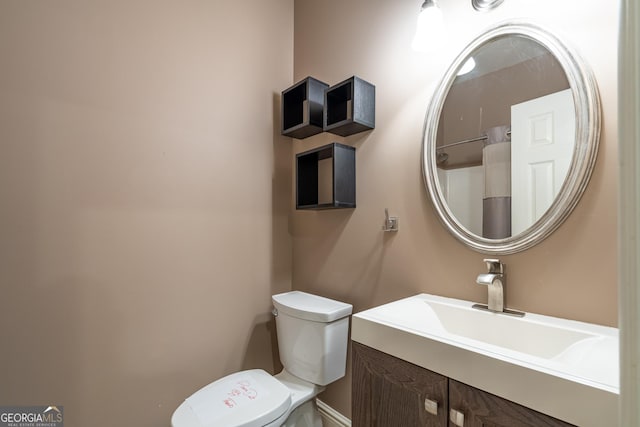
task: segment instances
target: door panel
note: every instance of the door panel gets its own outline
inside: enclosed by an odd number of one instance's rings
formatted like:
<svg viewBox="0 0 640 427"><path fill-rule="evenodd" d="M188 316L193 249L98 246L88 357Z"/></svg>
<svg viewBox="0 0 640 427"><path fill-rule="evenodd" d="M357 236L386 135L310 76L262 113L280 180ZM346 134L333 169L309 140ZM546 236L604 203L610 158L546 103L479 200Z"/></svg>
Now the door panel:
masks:
<svg viewBox="0 0 640 427"><path fill-rule="evenodd" d="M549 208L563 184L571 163L575 141L575 111L571 89L562 91L511 106L512 148L511 178L512 182L512 235L519 234L538 220Z"/></svg>

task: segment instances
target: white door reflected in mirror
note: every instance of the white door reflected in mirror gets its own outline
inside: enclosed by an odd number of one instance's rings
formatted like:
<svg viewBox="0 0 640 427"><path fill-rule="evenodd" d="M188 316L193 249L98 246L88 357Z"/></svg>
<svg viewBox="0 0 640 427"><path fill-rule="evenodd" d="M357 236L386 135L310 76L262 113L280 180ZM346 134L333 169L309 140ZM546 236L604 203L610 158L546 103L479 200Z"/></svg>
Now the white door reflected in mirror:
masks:
<svg viewBox="0 0 640 427"><path fill-rule="evenodd" d="M511 175L512 197L511 202L512 224L512 234L519 234L542 217L558 194L568 172L573 154L573 142L575 138L575 112L571 89L559 92L514 105L511 109L512 137L511 163L512 161Z"/></svg>

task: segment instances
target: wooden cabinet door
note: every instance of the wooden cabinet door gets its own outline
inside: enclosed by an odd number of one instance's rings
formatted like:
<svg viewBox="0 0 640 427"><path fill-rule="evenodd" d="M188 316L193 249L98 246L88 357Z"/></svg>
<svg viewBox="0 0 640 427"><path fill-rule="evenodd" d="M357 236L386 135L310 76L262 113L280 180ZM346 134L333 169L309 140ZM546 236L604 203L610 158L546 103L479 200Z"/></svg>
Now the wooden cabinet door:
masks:
<svg viewBox="0 0 640 427"><path fill-rule="evenodd" d="M448 378L358 343L352 341L352 388L352 427L447 427L448 395Z"/></svg>
<svg viewBox="0 0 640 427"><path fill-rule="evenodd" d="M464 418L463 423L455 423L451 418L448 426L453 427L462 425L466 427L568 427L572 425L494 395L450 379L449 384L449 403L451 412L458 411Z"/></svg>

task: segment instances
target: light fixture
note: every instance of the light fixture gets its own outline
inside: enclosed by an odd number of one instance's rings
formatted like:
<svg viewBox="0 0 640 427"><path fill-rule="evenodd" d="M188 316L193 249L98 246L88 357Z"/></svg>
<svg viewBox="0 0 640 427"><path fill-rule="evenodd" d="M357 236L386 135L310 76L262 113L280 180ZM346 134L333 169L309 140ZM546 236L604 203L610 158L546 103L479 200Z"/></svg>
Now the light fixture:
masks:
<svg viewBox="0 0 640 427"><path fill-rule="evenodd" d="M457 73L457 76L461 76L466 74L470 72L475 68L476 64L476 63L473 57L469 57L464 63Z"/></svg>
<svg viewBox="0 0 640 427"><path fill-rule="evenodd" d="M505 0L472 0L472 5L475 10L480 11L487 11L497 7Z"/></svg>
<svg viewBox="0 0 640 427"><path fill-rule="evenodd" d="M412 48L417 51L426 52L433 50L440 44L438 38L442 37L444 30L443 16L441 11L437 4L436 0L425 0L422 5L418 17L416 31L412 44Z"/></svg>

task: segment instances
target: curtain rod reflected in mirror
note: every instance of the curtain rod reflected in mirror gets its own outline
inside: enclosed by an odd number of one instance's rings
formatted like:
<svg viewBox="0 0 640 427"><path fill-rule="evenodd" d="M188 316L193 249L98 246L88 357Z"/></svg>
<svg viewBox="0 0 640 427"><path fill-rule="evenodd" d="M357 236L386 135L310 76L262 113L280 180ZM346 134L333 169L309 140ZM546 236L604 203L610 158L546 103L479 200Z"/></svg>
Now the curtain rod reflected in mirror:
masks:
<svg viewBox="0 0 640 427"><path fill-rule="evenodd" d="M456 146L469 143L483 141L488 139L488 135L482 135L484 136L477 137L446 144L446 145L439 146L435 149L438 151L447 148ZM511 131L509 130L505 132L505 136L510 137L511 135Z"/></svg>

